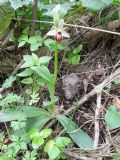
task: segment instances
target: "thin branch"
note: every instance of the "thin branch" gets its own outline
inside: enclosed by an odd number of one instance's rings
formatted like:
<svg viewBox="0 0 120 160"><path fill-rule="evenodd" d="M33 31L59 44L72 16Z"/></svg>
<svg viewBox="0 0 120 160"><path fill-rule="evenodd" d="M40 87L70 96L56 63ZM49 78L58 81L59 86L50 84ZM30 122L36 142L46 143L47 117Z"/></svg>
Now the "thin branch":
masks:
<svg viewBox="0 0 120 160"><path fill-rule="evenodd" d="M81 98L78 102L78 106L80 106L84 103L90 98L96 94L98 90L101 90L107 85L113 81L119 76L120 76L120 68L118 69L109 76L107 77L106 78L103 82L98 85L90 92L86 95Z"/></svg>
<svg viewBox="0 0 120 160"><path fill-rule="evenodd" d="M95 113L95 131L94 144L93 148L96 149L98 147L99 141L100 130L99 129L99 118L101 107L101 93L98 93L97 96L97 103Z"/></svg>
<svg viewBox="0 0 120 160"><path fill-rule="evenodd" d="M33 0L33 10L32 17L31 30L31 36L35 35L35 29L37 16L37 10L38 0Z"/></svg>
<svg viewBox="0 0 120 160"><path fill-rule="evenodd" d="M75 24L69 24L65 23L64 25L66 26L78 28L82 28L88 30L99 31L100 32L107 33L111 34L118 35L120 36L120 33L119 32L111 31L112 29L111 30L107 30L93 27L86 26L80 25L75 25L77 24L73 25ZM49 24L53 24L53 22L49 21L42 21L36 20L32 20L33 21L37 23L42 23ZM27 19L21 19L23 21L30 22L32 21ZM18 20L19 19L13 18L14 20ZM114 29L118 28L118 26L115 28ZM120 24L119 25L120 27Z"/></svg>

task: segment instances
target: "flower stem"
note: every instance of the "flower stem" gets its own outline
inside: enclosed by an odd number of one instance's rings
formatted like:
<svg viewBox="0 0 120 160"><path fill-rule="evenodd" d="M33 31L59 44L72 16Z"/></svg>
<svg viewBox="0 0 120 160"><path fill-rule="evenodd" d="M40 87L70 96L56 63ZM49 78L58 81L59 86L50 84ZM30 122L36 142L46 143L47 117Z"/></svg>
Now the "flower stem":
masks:
<svg viewBox="0 0 120 160"><path fill-rule="evenodd" d="M57 79L58 65L58 43L56 41L55 48L55 54L54 67L54 84L55 84Z"/></svg>

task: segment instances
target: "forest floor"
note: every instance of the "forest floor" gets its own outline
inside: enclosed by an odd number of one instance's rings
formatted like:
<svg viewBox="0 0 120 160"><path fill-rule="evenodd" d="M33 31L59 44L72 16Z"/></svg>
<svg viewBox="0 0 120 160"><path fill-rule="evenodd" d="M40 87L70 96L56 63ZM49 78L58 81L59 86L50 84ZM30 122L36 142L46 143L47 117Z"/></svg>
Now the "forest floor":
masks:
<svg viewBox="0 0 120 160"><path fill-rule="evenodd" d="M81 25L88 26L94 28L98 28L102 31L90 30L76 27L68 29L71 38L66 42L71 49L73 49L81 44L84 46L83 50L80 54L80 62L78 65L74 65L66 64L63 60L68 53L64 52L59 54L59 73L57 82L56 86L56 94L60 97L58 105L63 109L64 109L69 116L72 116L75 122L94 139L94 149L86 151L81 150L73 149L73 146L69 146L69 148L66 153L70 159L95 160L110 160L114 158L108 157L109 153L115 152L120 153L120 129L118 128L110 132L105 123L104 119L106 112L111 105L115 106L118 112L120 112L120 85L113 82L120 73L120 36L111 32L113 31L120 32L120 21L112 19L105 21L107 20L100 18L109 14L110 15L116 8L107 8L98 15L86 12L86 15L81 17L76 13L68 19L67 23L75 25ZM16 72L16 68L21 60L20 49L13 45L8 45L5 49L1 50L0 68L1 82L2 84L6 78L9 74L9 73ZM44 100L47 97L46 92L42 92L41 96ZM17 93L17 87L14 86L13 91ZM111 33L106 33L101 30L109 30ZM56 128L55 127L54 123L52 127ZM27 48L23 50L26 52ZM96 93L96 88L98 90ZM41 100L39 106L42 102ZM76 103L78 104L76 108Z"/></svg>

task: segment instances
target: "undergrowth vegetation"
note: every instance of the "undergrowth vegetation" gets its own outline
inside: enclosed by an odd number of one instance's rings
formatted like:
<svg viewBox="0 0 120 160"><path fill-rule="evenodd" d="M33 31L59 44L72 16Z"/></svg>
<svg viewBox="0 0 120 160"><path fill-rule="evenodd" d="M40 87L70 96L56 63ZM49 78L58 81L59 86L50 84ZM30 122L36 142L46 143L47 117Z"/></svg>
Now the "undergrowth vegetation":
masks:
<svg viewBox="0 0 120 160"><path fill-rule="evenodd" d="M62 79L60 69L62 63L69 66L76 66L80 64L82 60L81 53L85 51L85 42L78 43L73 47L67 44L67 40L72 40L71 33L68 28L74 27L77 33L80 34L76 25L71 26L64 23L75 13L80 14L84 16L88 11L95 16L107 8L111 7L116 7L119 11L115 11L115 17L119 22L120 18L119 8L120 2L119 0L83 0L77 1L73 0L69 1L53 1L45 0L47 1L33 0L0 0L0 28L1 52L5 54L5 50L9 45L13 45L20 63L14 68L13 72L5 76L3 84L1 82L0 95L0 127L1 125L0 134L0 160L12 160L16 159L25 160L37 160L48 159L52 160L56 159L67 159L72 156L74 160L79 158L84 160L86 157L90 158L93 156L93 160L99 155L94 150L102 146L104 149L104 145L101 145L104 140L99 140L99 132L92 134L93 128L89 132L89 128L84 129L84 125L89 122L86 121L81 127L74 118L75 113L79 108L79 103L78 98L74 98L72 105L70 103L69 108L64 108L64 103L59 95L59 91L56 92L59 79ZM101 119L109 133L111 139L110 131L120 128L120 115L118 110L120 104L120 100L116 97L114 104L108 103L109 107L105 109L105 113ZM108 81L99 86L94 89L98 97L103 93L105 97L110 94L109 91L114 84L119 86L120 82L119 74L116 73L115 76ZM99 124L98 119L100 119L99 114L100 110L99 103L97 107L95 117L93 112L92 116L92 120L98 128L94 128L99 130ZM105 156L118 160L120 159L120 155L118 150L114 148L114 152L107 152ZM105 15L105 17L100 19L99 20L98 24L104 24L108 21L115 18L109 15ZM86 82L84 80L84 90L86 91L89 84L89 80L92 79L90 74ZM82 104L90 97L84 97ZM100 28L103 33L106 30ZM95 156L92 155L91 152L95 152ZM99 76L101 72L96 71ZM41 54L39 49L43 49ZM100 141L100 145L95 141ZM79 153L77 157L75 153ZM98 139L95 138L97 134ZM63 71L65 70L63 65ZM105 144L109 146L111 144ZM14 59L14 54L12 58Z"/></svg>

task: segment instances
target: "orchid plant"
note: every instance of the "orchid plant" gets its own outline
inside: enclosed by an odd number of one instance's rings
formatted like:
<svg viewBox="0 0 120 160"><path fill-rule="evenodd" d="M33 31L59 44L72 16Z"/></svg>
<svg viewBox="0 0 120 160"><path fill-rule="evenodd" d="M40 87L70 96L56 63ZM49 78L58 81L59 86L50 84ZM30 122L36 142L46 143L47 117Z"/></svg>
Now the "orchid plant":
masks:
<svg viewBox="0 0 120 160"><path fill-rule="evenodd" d="M54 83L56 82L58 69L58 43L60 43L63 38L70 38L70 35L65 31L64 24L64 20L61 14L59 13L61 13L61 9L60 4L58 5L54 8L52 14L53 12L53 25L51 29L47 34L47 36L52 36L54 37L56 42L55 49L55 53L54 68Z"/></svg>

